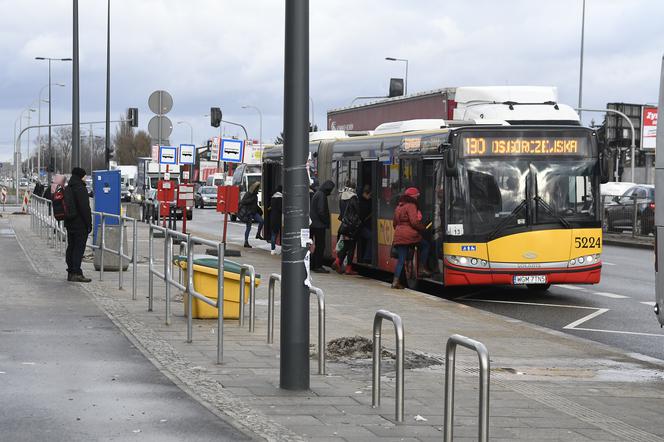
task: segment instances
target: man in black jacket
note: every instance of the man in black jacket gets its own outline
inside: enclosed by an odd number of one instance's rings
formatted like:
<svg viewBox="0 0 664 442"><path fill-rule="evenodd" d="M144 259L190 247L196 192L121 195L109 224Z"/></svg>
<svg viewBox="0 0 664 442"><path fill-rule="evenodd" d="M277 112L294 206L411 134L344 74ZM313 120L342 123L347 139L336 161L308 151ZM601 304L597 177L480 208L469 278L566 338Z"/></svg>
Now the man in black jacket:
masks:
<svg viewBox="0 0 664 442"><path fill-rule="evenodd" d="M75 167L69 180L65 196L65 203L74 206L67 209L69 213L65 220L68 244L66 252L66 258L68 277L68 281L79 282L89 282L92 280L85 277L82 272L81 265L86 246L87 238L92 229L92 219L88 193L83 179L86 174L85 170L79 167Z"/></svg>
<svg viewBox="0 0 664 442"><path fill-rule="evenodd" d="M325 248L325 237L326 231L330 226L330 214L328 204L328 198L335 186L333 181L327 179L320 187L314 195L311 201L310 214L311 222L310 229L314 242L314 252L312 258L312 271L319 273L330 273L327 269L323 268L323 260Z"/></svg>

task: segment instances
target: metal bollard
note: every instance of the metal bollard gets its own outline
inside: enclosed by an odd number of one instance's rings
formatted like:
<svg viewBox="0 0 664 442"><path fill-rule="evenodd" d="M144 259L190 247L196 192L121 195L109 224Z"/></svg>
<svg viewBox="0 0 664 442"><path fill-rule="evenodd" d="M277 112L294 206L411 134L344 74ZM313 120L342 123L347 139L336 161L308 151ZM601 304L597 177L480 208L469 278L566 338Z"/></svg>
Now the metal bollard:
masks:
<svg viewBox="0 0 664 442"><path fill-rule="evenodd" d="M313 286L309 288L309 293L316 295L318 302L318 345L319 349L318 356L318 374L323 375L325 374L325 333L325 300L323 290Z"/></svg>
<svg viewBox="0 0 664 442"><path fill-rule="evenodd" d="M104 269L104 260L105 238L105 218L104 213L100 213L101 218L100 247L100 281L103 281Z"/></svg>
<svg viewBox="0 0 664 442"><path fill-rule="evenodd" d="M118 281L119 289L123 291L123 271L124 257L123 259L124 253L123 247L124 235L124 221L121 215L118 221L118 224L120 229L119 236L119 243L118 252L119 258Z"/></svg>
<svg viewBox="0 0 664 442"><path fill-rule="evenodd" d="M193 295L192 295L194 284L193 276L194 272L193 267L193 263L194 243L189 235L187 250L188 248L187 261L187 287L189 288L189 292L187 298L188 313L187 316L187 338L186 342L190 343L192 342L193 326L193 316L192 312L193 308Z"/></svg>
<svg viewBox="0 0 664 442"><path fill-rule="evenodd" d="M244 311L245 287L246 285L245 280L247 272L249 273L250 281L249 308L250 308L249 331L253 333L255 325L255 269L252 265L244 264L240 268L240 306L239 312L240 316L239 321L239 326L244 327Z"/></svg>
<svg viewBox="0 0 664 442"><path fill-rule="evenodd" d="M148 307L148 311L151 312L153 311L153 302L154 280L154 272L153 274L154 266L154 232L151 224L149 224L149 237L148 241L149 247L148 256L149 276Z"/></svg>
<svg viewBox="0 0 664 442"><path fill-rule="evenodd" d="M274 273L272 273L269 278L268 293L268 316L267 339L267 343L272 345L274 336L274 301L275 295L274 293L276 280L277 281L281 282L281 275Z"/></svg>
<svg viewBox="0 0 664 442"><path fill-rule="evenodd" d="M478 440L481 442L488 442L489 438L489 396L490 364L489 353L485 346L480 342L461 335L455 334L448 339L446 347L445 380L444 441L449 442L453 441L454 399L454 382L455 360L456 347L459 345L475 351L478 355L480 371L479 388L479 419Z"/></svg>
<svg viewBox="0 0 664 442"><path fill-rule="evenodd" d="M166 326L171 324L171 286L170 281L172 277L172 267L171 263L172 257L172 250L173 240L169 230L165 230L164 251L164 265L165 287L165 315L166 317L165 322Z"/></svg>
<svg viewBox="0 0 664 442"><path fill-rule="evenodd" d="M386 310L380 310L376 311L373 324L373 350L372 373L372 407L377 408L380 404L380 380L381 368L380 364L381 354L381 327L383 318L390 321L394 324L396 339L396 386L395 409L395 420L398 422L403 422L404 408L404 334L403 325L400 316Z"/></svg>
<svg viewBox="0 0 664 442"><path fill-rule="evenodd" d="M132 244L132 261L133 265L132 276L132 300L136 300L137 273L138 271L138 241L137 220L133 219L132 225L133 223Z"/></svg>
<svg viewBox="0 0 664 442"><path fill-rule="evenodd" d="M225 243L218 243L217 248L218 263L217 300L218 318L217 329L218 327L217 336L217 364L221 364L223 360L223 333L224 311L224 267L225 247Z"/></svg>

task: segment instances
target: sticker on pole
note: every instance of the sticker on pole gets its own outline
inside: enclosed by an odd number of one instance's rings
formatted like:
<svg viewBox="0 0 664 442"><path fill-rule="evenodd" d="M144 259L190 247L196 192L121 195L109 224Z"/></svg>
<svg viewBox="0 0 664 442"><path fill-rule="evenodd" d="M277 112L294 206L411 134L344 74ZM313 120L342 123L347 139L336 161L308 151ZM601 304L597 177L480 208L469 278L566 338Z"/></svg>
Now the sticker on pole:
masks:
<svg viewBox="0 0 664 442"><path fill-rule="evenodd" d="M243 148L244 144L242 140L228 139L221 139L221 156L220 160L227 162L238 163L242 162L243 156Z"/></svg>
<svg viewBox="0 0 664 442"><path fill-rule="evenodd" d="M159 164L177 165L177 154L178 148L173 146L160 146L159 155Z"/></svg>
<svg viewBox="0 0 664 442"><path fill-rule="evenodd" d="M180 144L179 149L179 164L195 164L195 145L191 144Z"/></svg>

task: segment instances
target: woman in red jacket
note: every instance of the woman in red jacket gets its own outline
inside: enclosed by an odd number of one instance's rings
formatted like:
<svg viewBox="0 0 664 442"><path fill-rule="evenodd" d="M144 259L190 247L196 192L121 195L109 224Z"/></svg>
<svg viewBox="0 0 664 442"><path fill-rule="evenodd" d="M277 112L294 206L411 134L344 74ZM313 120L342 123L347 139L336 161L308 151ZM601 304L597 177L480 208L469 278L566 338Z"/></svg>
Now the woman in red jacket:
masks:
<svg viewBox="0 0 664 442"><path fill-rule="evenodd" d="M429 245L427 241L423 241L422 233L426 228L422 222L422 216L418 206L418 200L420 193L418 189L414 187L406 188L404 193L400 198L394 213L393 224L394 230L393 245L396 249L398 254L398 260L395 269L392 288L399 289L404 289L400 282L400 278L410 246L418 245L420 254L420 263L425 264L429 251ZM430 276L429 272L424 270L419 273L424 276Z"/></svg>

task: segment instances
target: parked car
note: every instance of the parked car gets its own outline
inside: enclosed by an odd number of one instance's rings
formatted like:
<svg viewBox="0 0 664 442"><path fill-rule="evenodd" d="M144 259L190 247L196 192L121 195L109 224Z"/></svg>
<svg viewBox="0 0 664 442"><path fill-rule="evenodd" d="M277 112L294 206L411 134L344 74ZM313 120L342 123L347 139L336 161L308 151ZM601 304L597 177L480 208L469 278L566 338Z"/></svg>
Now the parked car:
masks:
<svg viewBox="0 0 664 442"><path fill-rule="evenodd" d="M652 185L637 185L628 189L620 196L614 197L611 203L605 206L603 224L606 232L629 230L634 229L635 235L648 235L655 232L654 214L655 210L655 187ZM635 207L636 209L636 225L635 222Z"/></svg>
<svg viewBox="0 0 664 442"><path fill-rule="evenodd" d="M217 186L201 186L198 190L194 195L195 207L200 208L204 208L208 206L216 207L217 201Z"/></svg>

